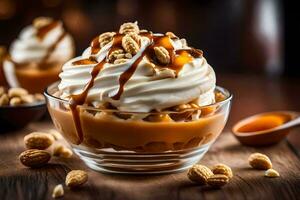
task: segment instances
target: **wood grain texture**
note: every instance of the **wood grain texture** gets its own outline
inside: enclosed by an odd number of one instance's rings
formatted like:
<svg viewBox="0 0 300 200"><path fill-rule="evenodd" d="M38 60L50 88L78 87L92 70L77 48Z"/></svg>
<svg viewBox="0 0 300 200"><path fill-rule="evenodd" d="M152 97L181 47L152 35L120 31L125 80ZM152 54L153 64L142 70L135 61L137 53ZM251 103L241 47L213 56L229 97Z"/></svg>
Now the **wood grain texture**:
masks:
<svg viewBox="0 0 300 200"><path fill-rule="evenodd" d="M287 97L277 99L271 96L279 89L269 93L263 79L256 79L255 83L246 79L231 81L232 77L219 79L236 93L231 117L226 130L220 136L209 151L199 163L209 166L219 163L228 164L233 170L234 176L231 182L221 189L213 189L207 186L199 186L189 181L185 172L172 174L149 176L118 175L102 174L88 169L76 156L65 160L53 158L48 165L40 169L30 169L21 165L18 159L18 154L25 149L23 142L24 135L30 132L38 130L47 130L53 127L50 121L37 122L22 130L0 135L0 200L22 199L29 200L52 199L51 194L53 189L56 184L64 183L66 173L72 169L86 169L89 175L89 182L81 188L73 190L65 189L64 199L125 199L141 200L160 199L184 200L195 199L290 199L300 199L300 161L286 140L276 145L262 148L255 148L243 146L234 138L229 129L236 120L253 113L280 108L285 109L294 108L300 108L298 102ZM274 168L279 171L281 177L272 179L264 177L264 172L251 169L246 161L251 152L261 152L267 154L271 158ZM249 93L244 92L250 89L253 96L249 97ZM292 137L299 138L297 131ZM282 90L288 92L290 88ZM263 105L264 98L268 98ZM260 87L255 90L258 83Z"/></svg>

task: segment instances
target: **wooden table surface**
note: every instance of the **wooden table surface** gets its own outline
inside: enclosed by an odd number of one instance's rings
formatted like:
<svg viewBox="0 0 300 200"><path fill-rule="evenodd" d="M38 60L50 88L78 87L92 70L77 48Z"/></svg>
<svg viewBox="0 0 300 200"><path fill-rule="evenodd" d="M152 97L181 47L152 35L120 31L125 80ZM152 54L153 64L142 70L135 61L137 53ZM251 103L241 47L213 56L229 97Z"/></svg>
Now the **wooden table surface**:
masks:
<svg viewBox="0 0 300 200"><path fill-rule="evenodd" d="M57 184L63 183L67 172L73 169L84 169L88 171L89 177L89 182L80 189L72 190L66 189L64 199L134 199L138 200L151 199L170 199L174 200L181 199L300 199L300 161L296 150L299 145L300 137L296 130L290 135L288 139L270 147L256 148L243 146L230 134L230 129L234 123L240 119L249 115L264 111L290 109L300 111L300 102L299 98L300 80L295 79L275 80L251 76L229 75L219 75L218 84L226 87L233 92L234 96L232 111L226 128L209 151L199 163L210 166L217 163L224 163L232 167L235 176L230 183L221 189L212 189L206 186L199 186L190 182L186 176L186 172L172 174L144 176L102 174L88 169L76 156L66 160L54 158L49 165L40 169L30 169L23 166L19 163L18 156L24 149L23 138L25 134L37 130L48 130L54 127L49 120L33 123L23 130L4 134L0 134L0 199L14 200L19 199L51 199L52 188ZM264 172L250 169L247 162L248 155L253 152L261 152L269 155L273 163L274 168L280 172L281 177L273 179L263 177Z"/></svg>

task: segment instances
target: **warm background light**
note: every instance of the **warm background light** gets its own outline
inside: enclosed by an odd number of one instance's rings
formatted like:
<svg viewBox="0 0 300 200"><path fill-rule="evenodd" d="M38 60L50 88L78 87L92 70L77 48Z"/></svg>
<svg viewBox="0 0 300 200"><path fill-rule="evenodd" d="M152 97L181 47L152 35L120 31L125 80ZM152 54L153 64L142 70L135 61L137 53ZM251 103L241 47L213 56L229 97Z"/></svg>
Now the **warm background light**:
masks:
<svg viewBox="0 0 300 200"><path fill-rule="evenodd" d="M293 49L296 43L293 38L287 35L297 35L291 24L291 20L296 19L293 13L284 11L291 6L289 2L281 0L255 1L251 0L239 1L234 0L222 1L213 0L209 1L202 0L198 1L168 1L154 0L150 1L124 0L101 1L93 0L43 0L39 1L33 0L20 1L16 0L0 0L0 45L8 46L22 28L30 23L36 16L50 16L64 21L66 27L75 38L77 49L77 54L81 53L92 38L102 32L115 29L125 21L138 21L141 27L161 32L172 31L180 36L188 39L190 45L204 50L208 59L218 73L227 72L264 74L272 76L295 75L300 70L296 53Z"/></svg>

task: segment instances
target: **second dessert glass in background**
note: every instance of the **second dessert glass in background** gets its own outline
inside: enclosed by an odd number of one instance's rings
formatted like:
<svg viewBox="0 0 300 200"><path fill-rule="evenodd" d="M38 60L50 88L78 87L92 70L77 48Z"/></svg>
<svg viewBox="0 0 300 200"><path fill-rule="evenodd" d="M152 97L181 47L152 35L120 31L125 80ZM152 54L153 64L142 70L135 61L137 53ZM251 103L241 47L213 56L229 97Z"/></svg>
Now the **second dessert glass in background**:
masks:
<svg viewBox="0 0 300 200"><path fill-rule="evenodd" d="M60 78L58 76L61 71L61 68L64 63L74 56L75 50L73 39L64 29L62 22L49 18L41 17L34 20L32 25L25 27L21 32L19 38L13 42L10 48L8 57L5 60L3 64L4 75L10 87L23 87L31 93L42 93L47 86Z"/></svg>

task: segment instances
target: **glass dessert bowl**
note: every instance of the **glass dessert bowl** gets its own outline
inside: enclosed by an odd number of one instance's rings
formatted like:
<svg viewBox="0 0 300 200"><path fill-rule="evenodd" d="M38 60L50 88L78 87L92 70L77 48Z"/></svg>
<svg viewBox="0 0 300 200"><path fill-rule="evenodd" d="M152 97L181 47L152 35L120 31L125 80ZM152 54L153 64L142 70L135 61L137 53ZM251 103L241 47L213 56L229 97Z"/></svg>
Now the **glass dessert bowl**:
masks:
<svg viewBox="0 0 300 200"><path fill-rule="evenodd" d="M222 99L213 104L196 108L188 108L177 111L166 111L149 113L137 112L124 112L114 109L103 109L87 106L76 106L79 114L80 127L76 127L70 107L70 102L55 96L58 90L56 83L49 87L45 93L47 99L48 109L52 119L56 127L62 134L66 140L72 144L73 149L80 158L91 168L98 171L106 172L142 174L147 173L165 173L178 171L186 169L199 161L222 131L226 123L229 114L232 95L225 89L217 86L214 92L218 95L222 94ZM197 119L192 119L193 113L200 113ZM78 132L82 132L80 136Z"/></svg>
<svg viewBox="0 0 300 200"><path fill-rule="evenodd" d="M207 63L202 51L188 46L186 41L169 32L163 34L139 29L138 23L125 23L120 26L119 31L103 33L94 39L82 55L72 59L64 64L60 75L61 81L50 86L45 93L47 99L49 112L55 125L73 146L74 150L88 166L99 171L125 173L161 173L182 170L197 162L203 155L221 132L226 122L229 112L231 96L229 92L216 86L216 78L213 68Z"/></svg>
<svg viewBox="0 0 300 200"><path fill-rule="evenodd" d="M64 63L74 56L75 51L73 39L72 39L71 35L66 32L61 21L54 20L50 18L40 17L34 20L32 24L24 28L21 32L18 38L14 40L10 47L8 54L3 63L3 70L5 78L10 87L22 87L32 93L42 93L48 85L59 80L58 76L61 71L61 68Z"/></svg>

